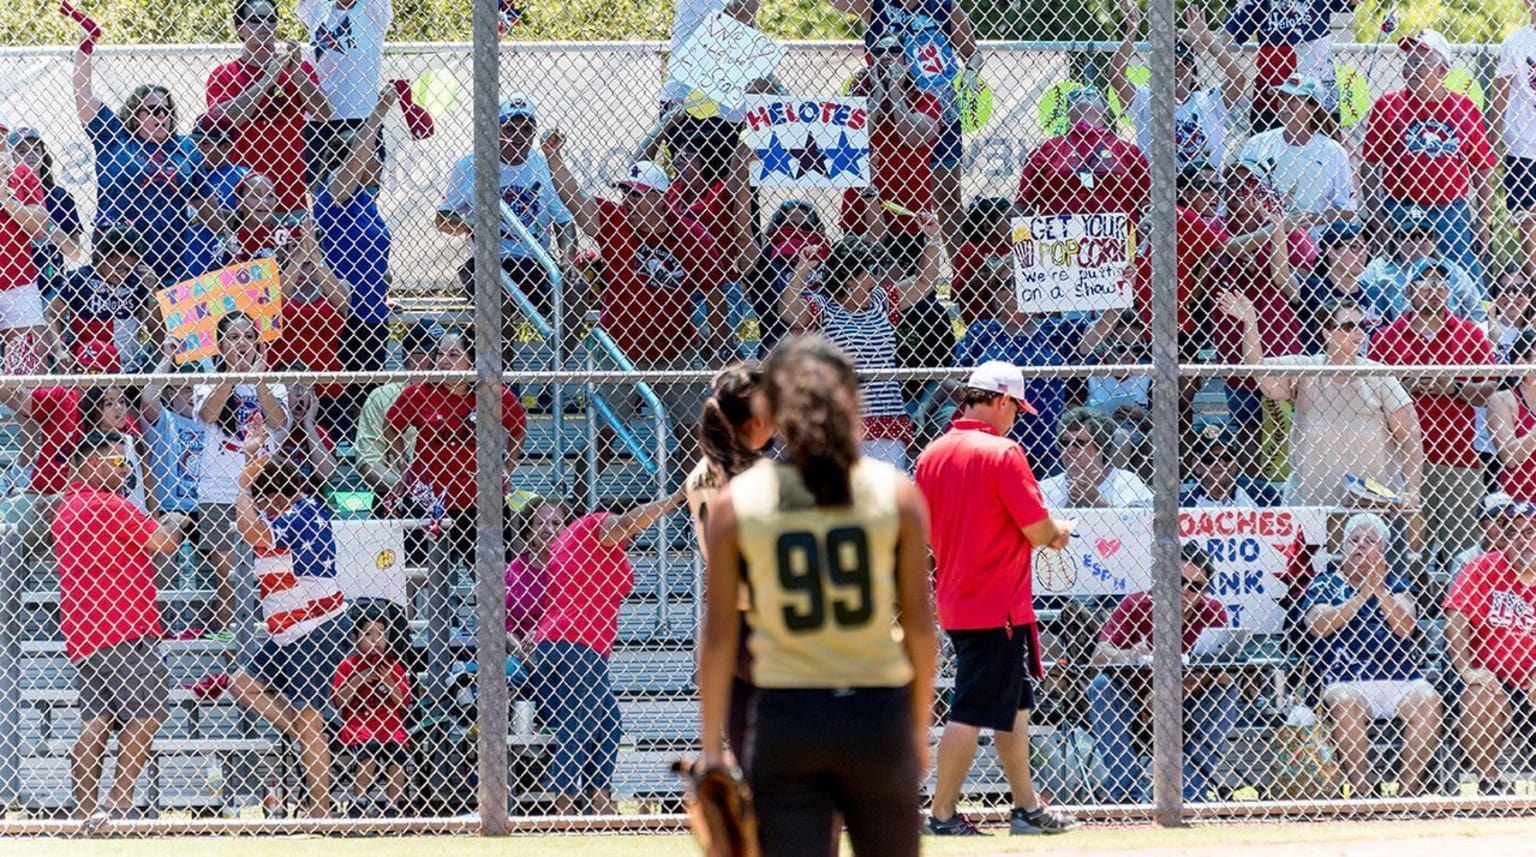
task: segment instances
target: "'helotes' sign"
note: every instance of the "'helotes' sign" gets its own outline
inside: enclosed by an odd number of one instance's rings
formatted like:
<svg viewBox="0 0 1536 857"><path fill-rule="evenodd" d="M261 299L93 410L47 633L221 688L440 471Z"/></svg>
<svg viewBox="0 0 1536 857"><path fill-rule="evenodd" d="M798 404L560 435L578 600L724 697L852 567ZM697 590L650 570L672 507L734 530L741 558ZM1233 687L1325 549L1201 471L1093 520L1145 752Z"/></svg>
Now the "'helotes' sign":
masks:
<svg viewBox="0 0 1536 857"><path fill-rule="evenodd" d="M1107 310L1132 306L1133 299L1127 272L1135 253L1135 232L1128 215L1115 213L1028 216L1013 219L1012 228L1016 301L1021 311L1035 313Z"/></svg>
<svg viewBox="0 0 1536 857"><path fill-rule="evenodd" d="M750 170L750 184L759 187L832 188L863 187L869 185L869 119L865 99L852 97L822 98L788 98L776 96L752 96L747 99L743 121L745 142L753 150L755 158Z"/></svg>

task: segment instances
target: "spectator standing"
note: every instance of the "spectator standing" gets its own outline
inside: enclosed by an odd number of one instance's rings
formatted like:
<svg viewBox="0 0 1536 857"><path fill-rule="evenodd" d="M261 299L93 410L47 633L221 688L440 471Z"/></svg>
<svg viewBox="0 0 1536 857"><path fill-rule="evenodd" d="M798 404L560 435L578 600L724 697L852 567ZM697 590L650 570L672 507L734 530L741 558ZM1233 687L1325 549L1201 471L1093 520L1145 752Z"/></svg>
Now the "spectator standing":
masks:
<svg viewBox="0 0 1536 857"><path fill-rule="evenodd" d="M1423 438L1425 467L1424 496L1429 536L1448 560L1474 540L1477 505L1484 492L1481 461L1473 444L1475 433L1475 410L1497 389L1497 382L1487 378L1438 376L1410 378L1407 386L1414 399ZM1448 269L1437 263L1421 263L1408 293L1411 313L1379 332L1371 341L1371 359L1393 365L1485 365L1497 362L1496 353L1479 323L1452 315L1448 303Z"/></svg>
<svg viewBox="0 0 1536 857"><path fill-rule="evenodd" d="M161 636L152 555L175 553L190 519L171 512L157 521L121 497L127 469L121 434L90 431L76 443L71 455L72 480L51 527L58 557L61 625L68 657L76 671L82 729L70 752L77 817L93 820L143 817L134 805L134 788L150 752L151 742L168 715L168 674L157 647ZM98 814L102 762L112 731L118 730L119 750L105 814Z"/></svg>
<svg viewBox="0 0 1536 857"><path fill-rule="evenodd" d="M206 83L206 105L210 113L231 122L235 130L231 160L271 179L276 187L278 213L285 222L295 222L305 217L309 207L304 177L305 162L303 132L306 121L327 122L333 112L316 79L315 69L302 59L298 46L291 42L280 45L277 40L278 10L272 0L236 0L233 6L234 31L241 44L240 57L211 71Z"/></svg>
<svg viewBox="0 0 1536 857"><path fill-rule="evenodd" d="M1425 679L1417 661L1418 639L1415 602L1405 581L1389 568L1387 556L1391 533L1386 521L1374 514L1358 513L1345 522L1339 568L1316 577L1307 590L1303 611L1324 686L1322 698L1332 724L1332 743L1340 752L1343 768L1356 798L1374 798L1368 728L1372 720L1401 720L1403 727L1398 796L1415 797L1425 793L1424 773L1435 748L1440 744L1441 697Z"/></svg>
<svg viewBox="0 0 1536 857"><path fill-rule="evenodd" d="M1006 307L997 304L995 267L1002 262L1010 262L1012 253L1011 220L1014 210L1012 201L999 197L974 198L967 208L961 231L962 242L953 263L950 293L961 322L968 326L980 319L992 317Z"/></svg>
<svg viewBox="0 0 1536 857"><path fill-rule="evenodd" d="M1118 427L1112 418L1091 408L1079 407L1067 411L1060 421L1058 438L1063 464L1062 473L1039 482L1039 490L1047 506L1078 508L1116 508L1151 506L1152 491L1134 472L1113 466L1112 459L1119 445L1116 438Z"/></svg>
<svg viewBox="0 0 1536 857"><path fill-rule="evenodd" d="M95 432L116 435L121 438L121 450L126 460L123 482L120 488L123 497L141 511L149 512L148 498L155 493L141 441L137 437L136 426L131 423L126 388L119 386L90 386L83 391L79 404L81 429L85 433Z"/></svg>
<svg viewBox="0 0 1536 857"><path fill-rule="evenodd" d="M1297 75L1288 79L1276 89L1280 126L1257 134L1244 141L1237 157L1268 165L1272 184L1282 198L1286 213L1298 216L1297 222L1312 226L1352 218L1358 206L1355 178L1349 154L1334 138L1333 102L1337 99L1316 79Z"/></svg>
<svg viewBox="0 0 1536 857"><path fill-rule="evenodd" d="M1465 268L1449 260L1438 247L1436 233L1428 210L1421 207L1406 207L1397 212L1392 223L1394 231L1386 240L1387 254L1371 260L1360 277L1370 294L1391 307L1389 320L1394 320L1410 311L1408 295L1411 280L1420 264L1427 261L1439 262L1447 271L1451 296L1450 304L1456 316L1477 321L1486 318L1482 289Z"/></svg>
<svg viewBox="0 0 1536 857"><path fill-rule="evenodd" d="M97 230L92 243L91 264L67 273L57 291L49 296L48 312L52 323L62 334L61 348L55 352L56 366L83 366L87 354L109 352L118 359L106 369L112 373L141 369L165 334L154 299L154 275L142 264L143 252L139 234L129 227L115 226Z"/></svg>
<svg viewBox="0 0 1536 857"><path fill-rule="evenodd" d="M950 430L926 448L917 462L916 482L930 506L938 620L954 646L956 669L954 697L937 754L937 777L927 831L935 835L980 835L976 826L956 810L982 727L993 729L999 758L1003 760L1014 802L1009 829L1016 834L1066 832L1076 823L1047 811L1038 800L1030 773L1029 715L1036 706L1035 680L1043 677L1032 591L1031 555L1034 547L1066 548L1074 523L1052 519L1021 447L1005 437L1023 413L1032 413L1021 371L1009 364L990 362L973 369L962 395L963 411Z"/></svg>
<svg viewBox="0 0 1536 857"><path fill-rule="evenodd" d="M0 196L0 333L5 345L4 367L7 374L30 374L39 371L46 352L46 320L35 261L32 254L33 242L46 238L49 220L45 192L39 178L24 164L17 161L7 145L0 149L0 185L9 191Z"/></svg>
<svg viewBox="0 0 1536 857"><path fill-rule="evenodd" d="M344 342L349 296L348 285L335 275L322 253L313 224L306 223L287 232L291 237L276 248L274 256L278 264L281 296L280 335L271 345L268 356L273 366L290 369L300 366L306 371L338 373L343 368L340 350ZM352 432L351 414L345 412L341 396L346 386L334 382L321 384L315 391L320 397L326 425L344 438Z"/></svg>
<svg viewBox="0 0 1536 857"><path fill-rule="evenodd" d="M205 438L204 427L197 417L194 401L195 390L190 378L186 382L170 385L160 383L146 385L141 389L138 415L141 432L147 443L149 471L152 475L151 509L159 513L174 512L196 517L197 509L199 472ZM193 368L189 365L178 368L173 359L178 346L167 342L161 361L152 370L157 374L168 374Z"/></svg>
<svg viewBox="0 0 1536 857"><path fill-rule="evenodd" d="M331 814L331 752L326 726L334 675L352 647L346 601L335 580L334 547L328 512L294 463L260 454L263 432L257 430L247 446L252 451L239 476L236 521L241 537L257 555L252 571L258 581L268 638L253 654L243 655L228 688L238 704L263 718L298 745L305 790L300 816L322 818Z"/></svg>
<svg viewBox="0 0 1536 857"><path fill-rule="evenodd" d="M1512 783L1502 775L1499 762L1506 737L1512 730L1527 734L1531 727L1531 689L1536 676L1536 561L1536 505L1517 500L1506 506L1502 549L1491 551L1472 561L1453 582L1443 604L1446 620L1445 637L1450 664L1460 688L1459 729L1469 766L1478 778L1478 794L1486 796L1513 793Z"/></svg>
<svg viewBox="0 0 1536 857"><path fill-rule="evenodd" d="M67 270L80 255L83 226L74 194L56 182L53 156L39 132L33 128L21 127L9 132L8 141L17 163L26 165L37 177L45 193L45 204L49 219L46 236L33 242L34 263L38 271L39 287L45 296L55 293Z"/></svg>
<svg viewBox="0 0 1536 857"><path fill-rule="evenodd" d="M1536 256L1536 6L1527 5L1528 19L1524 25L1510 34L1500 46L1488 103L1489 135L1504 167L1503 183L1506 205L1517 226L1521 241L1521 256L1528 267Z"/></svg>
<svg viewBox="0 0 1536 857"><path fill-rule="evenodd" d="M1227 151L1226 136L1231 119L1230 113L1244 97L1246 82L1242 62L1208 26L1203 8L1193 5L1185 7L1185 29L1177 35L1174 45L1175 67L1175 142L1176 164L1180 170L1193 165L1207 165L1219 171ZM1132 84L1127 74L1136 52L1136 40L1141 27L1141 12L1137 2L1122 3L1124 38L1109 62L1109 85L1121 104L1125 106L1137 133L1137 144L1144 153L1151 150L1151 95L1149 86ZM1210 55L1222 70L1223 85L1202 89L1199 85L1199 55L1202 51Z"/></svg>
<svg viewBox="0 0 1536 857"><path fill-rule="evenodd" d="M1111 116L1105 95L1096 87L1082 87L1064 94L1069 125L1067 131L1040 144L1028 156L1023 167L1015 202L1024 213L1036 215L1122 213L1138 217L1148 202L1150 190L1149 165L1143 152L1134 144L1119 138L1111 126Z"/></svg>
<svg viewBox="0 0 1536 857"><path fill-rule="evenodd" d="M1225 26L1227 33L1239 46L1253 40L1258 46L1249 124L1255 132L1267 131L1279 124L1276 89L1295 74L1323 81L1327 93L1335 87L1331 20L1333 13L1354 11L1358 0L1302 0L1296 3L1285 0L1241 0L1231 8ZM1331 100L1326 107L1331 111L1337 108Z"/></svg>
<svg viewBox="0 0 1536 857"><path fill-rule="evenodd" d="M73 87L76 115L92 146L97 186L96 227L128 226L140 233L144 246L144 260L160 287L183 279L183 242L188 225L187 213L192 202L192 179L198 155L194 142L177 133L177 111L169 89L156 83L137 86L117 112L106 106L94 92L94 58L84 42L74 53Z"/></svg>
<svg viewBox="0 0 1536 857"><path fill-rule="evenodd" d="M1511 261L1490 281L1488 290L1487 321L1483 323L1483 328L1498 357L1500 362L1509 362L1511 349L1522 332L1531 328L1531 283L1525 265L1517 261ZM1483 464L1485 486L1489 491L1499 490L1501 464L1488 427L1488 404L1476 408L1476 432L1473 443ZM1501 391L1512 387L1506 378L1500 385Z"/></svg>
<svg viewBox="0 0 1536 857"><path fill-rule="evenodd" d="M1365 276L1368 257L1366 242L1361 226L1353 221L1335 221L1322 229L1318 238L1321 260L1302 285L1300 302L1303 306L1314 309L1339 301L1352 301L1360 311L1367 338L1398 315L1389 282ZM1315 312L1306 320L1310 343L1307 353L1319 352L1325 334L1317 326L1320 316Z"/></svg>
<svg viewBox="0 0 1536 857"><path fill-rule="evenodd" d="M306 162L306 185L312 188L343 161L342 151L348 147L344 132L360 133L377 106L381 91L385 37L393 20L392 0L299 0L294 9L308 32L314 57L315 78L331 110L328 121L307 123L304 129L304 147ZM368 148L382 150L381 128L362 135ZM386 91L397 92L392 84Z"/></svg>
<svg viewBox="0 0 1536 857"><path fill-rule="evenodd" d="M412 697L408 671L391 649L388 622L379 614L364 614L353 623L351 633L353 652L337 665L332 682L332 699L341 722L340 743L347 748L354 773L354 800L350 812L352 816L373 815L371 796L374 784L382 773L388 803L382 809L383 817L399 817L406 802L406 767L411 746L405 724Z"/></svg>
<svg viewBox="0 0 1536 857"><path fill-rule="evenodd" d="M1180 506L1197 508L1268 507L1280 505L1281 499L1278 492L1268 484L1242 474L1238 454L1230 434L1218 426L1212 426L1195 439L1193 444L1194 480L1181 489Z"/></svg>
<svg viewBox="0 0 1536 857"><path fill-rule="evenodd" d="M199 116L190 135L200 156L191 179L192 206L196 216L189 218L183 261L187 276L194 277L220 267L228 257L230 251L226 244L235 230L236 212L239 206L238 190L252 172L250 168L230 161L234 139L234 127L231 121L217 114L204 114Z"/></svg>
<svg viewBox="0 0 1536 857"><path fill-rule="evenodd" d="M1377 219L1394 220L1402 208L1416 206L1425 209L1435 231L1441 256L1481 279L1482 266L1478 256L1490 248L1492 182L1488 175L1495 164L1481 112L1468 97L1445 89L1444 82L1451 59L1450 45L1440 33L1427 29L1401 39L1397 44L1404 57L1403 76L1406 88L1380 96L1367 115L1361 155L1364 165L1361 185L1377 197L1370 206Z"/></svg>
<svg viewBox="0 0 1536 857"><path fill-rule="evenodd" d="M248 605L237 602L235 585L237 533L235 525L235 504L239 494L238 480L244 460L243 448L258 426L266 454L277 450L268 432L283 432L289 424L285 387L260 381L249 385L224 381L217 384L198 384L193 393L193 407L203 427L203 451L198 471L198 548L212 567L216 580L216 606L213 622L213 632L242 639L246 628ZM229 313L219 319L216 329L217 355L214 362L217 371L253 373L266 372L266 358L255 321L242 313Z"/></svg>
<svg viewBox="0 0 1536 857"><path fill-rule="evenodd" d="M1500 464L1499 483L1503 492L1522 502L1536 502L1536 430L1536 372L1530 368L1536 362L1536 331L1527 331L1518 335L1508 351L1508 361L1519 373L1508 387L1493 394L1487 399L1488 431Z"/></svg>
<svg viewBox="0 0 1536 857"><path fill-rule="evenodd" d="M1150 667L1153 645L1153 604L1151 590L1129 594L1116 605L1102 627L1092 659L1094 666L1107 667L1088 686L1089 717L1106 774L1100 798L1110 804L1144 803L1151 797L1141 770L1145 766L1133 735L1149 715L1151 686L1143 667ZM1183 700L1184 800L1199 802L1211 799L1221 789L1220 771L1237 718L1240 692L1232 677L1219 671L1200 670L1184 675ZM1181 547L1181 652L1187 656L1204 630L1230 627L1228 609L1207 591L1216 570L1206 551L1192 542Z"/></svg>
<svg viewBox="0 0 1536 857"><path fill-rule="evenodd" d="M760 242L748 242L740 268L746 272L744 282L746 295L758 320L760 355L766 356L788 330L779 310L781 296L790 284L794 269L803 249L810 246L818 261L824 261L831 251L831 244L817 208L808 201L796 199L781 203L770 217ZM815 285L819 286L819 272Z"/></svg>
<svg viewBox="0 0 1536 857"><path fill-rule="evenodd" d="M1339 506L1349 497L1345 478L1353 474L1399 490L1399 509L1406 514L1417 511L1422 494L1425 450L1414 400L1395 376L1258 376L1257 388L1264 397L1293 403L1294 418L1290 438L1291 474L1286 494L1289 504L1308 506ZM1238 320L1244 332L1243 363L1283 366L1374 365L1361 356L1365 340L1363 314L1353 302L1341 301L1323 306L1318 315L1322 338L1321 354L1267 357L1257 327L1257 313L1250 300L1228 291L1217 302L1221 312Z"/></svg>
<svg viewBox="0 0 1536 857"><path fill-rule="evenodd" d="M611 784L622 726L609 672L609 662L617 636L619 606L634 586L633 570L625 551L633 537L681 505L684 496L680 492L620 515L600 511L581 517L563 529L551 548L544 611L538 625L534 680L542 722L556 733L551 772L557 815L574 815L580 813L582 800L594 815L617 815Z"/></svg>
<svg viewBox="0 0 1536 857"><path fill-rule="evenodd" d="M371 490L382 499L400 495L405 472L413 460L417 431L409 427L402 433L398 459L386 439L385 424L386 414L410 383L398 380L374 388L365 399L357 421L357 431L354 448L360 474ZM406 328L401 336L400 347L404 371L416 373L431 371L436 363L436 342L443 332L434 322L418 321Z"/></svg>

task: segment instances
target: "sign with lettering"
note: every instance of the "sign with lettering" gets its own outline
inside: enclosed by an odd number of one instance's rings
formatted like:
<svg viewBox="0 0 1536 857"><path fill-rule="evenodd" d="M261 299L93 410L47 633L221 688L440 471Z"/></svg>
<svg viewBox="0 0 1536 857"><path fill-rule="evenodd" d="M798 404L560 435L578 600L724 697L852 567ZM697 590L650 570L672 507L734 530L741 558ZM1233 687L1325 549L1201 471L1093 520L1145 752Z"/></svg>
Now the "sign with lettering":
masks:
<svg viewBox="0 0 1536 857"><path fill-rule="evenodd" d="M1127 215L1119 213L1070 214L1017 217L1011 222L1016 301L1021 312L1048 313L1117 309L1132 306L1133 297L1127 273L1135 255L1135 231Z"/></svg>
<svg viewBox="0 0 1536 857"><path fill-rule="evenodd" d="M833 188L863 187L869 185L869 126L865 99L853 97L827 98L788 98L773 96L752 96L747 99L744 117L744 139L755 153L755 160L750 169L750 184L758 187Z"/></svg>
<svg viewBox="0 0 1536 857"><path fill-rule="evenodd" d="M1206 591L1226 606L1235 626L1248 628L1261 635L1283 631L1284 612L1279 602L1288 590L1281 577L1298 546L1326 544L1328 515L1333 510L1325 507L1276 507L1272 508L1181 508L1178 529L1180 542L1195 542L1207 552L1216 568ZM1077 518L1076 534L1067 550L1037 549L1033 558L1034 591L1036 595L1121 596L1150 588L1152 558L1151 509L1060 509L1058 518Z"/></svg>
<svg viewBox="0 0 1536 857"><path fill-rule="evenodd" d="M175 358L180 365L217 354L215 337L218 320L230 312L241 312L256 320L260 341L271 342L281 335L280 322L281 289L277 263L272 259L260 259L219 269L163 289L155 295L171 338L182 345Z"/></svg>
<svg viewBox="0 0 1536 857"><path fill-rule="evenodd" d="M770 78L785 53L784 48L760 31L720 12L710 15L697 25L684 43L670 59L670 78L699 91L726 109L735 109L744 103L747 88L756 80Z"/></svg>

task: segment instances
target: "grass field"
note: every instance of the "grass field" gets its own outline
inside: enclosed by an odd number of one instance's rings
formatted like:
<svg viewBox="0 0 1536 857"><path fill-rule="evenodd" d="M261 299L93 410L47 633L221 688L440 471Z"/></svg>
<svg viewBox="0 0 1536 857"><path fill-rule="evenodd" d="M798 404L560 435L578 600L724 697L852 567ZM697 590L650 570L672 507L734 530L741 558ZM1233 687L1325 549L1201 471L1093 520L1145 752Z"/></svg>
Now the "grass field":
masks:
<svg viewBox="0 0 1536 857"><path fill-rule="evenodd" d="M1308 857L1439 857L1475 853L1505 857L1536 854L1536 819L1375 822L1371 821L1319 824L1219 824L1172 830L1141 826L1095 827L1052 839L1020 839L1004 836L959 840L924 840L924 854L980 857L1009 854L1049 854L1055 857L1085 857L1133 853L1147 857L1216 857L1221 854L1248 857L1294 857L1303 849ZM285 857L412 857L448 853L458 857L634 857L683 857L700 853L689 839L679 836L550 836L515 838L511 842L470 837L341 839L312 837L189 838L153 840L97 840L83 841L24 839L0 842L0 852L9 857L270 857L279 852Z"/></svg>

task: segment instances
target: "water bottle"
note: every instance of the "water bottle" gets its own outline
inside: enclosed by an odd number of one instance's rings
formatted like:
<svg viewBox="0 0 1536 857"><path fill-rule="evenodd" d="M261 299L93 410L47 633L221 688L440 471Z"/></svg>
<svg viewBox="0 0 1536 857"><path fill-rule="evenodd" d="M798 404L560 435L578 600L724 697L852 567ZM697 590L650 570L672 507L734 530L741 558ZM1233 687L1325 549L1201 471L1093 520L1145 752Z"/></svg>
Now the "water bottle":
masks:
<svg viewBox="0 0 1536 857"><path fill-rule="evenodd" d="M267 819L282 819L286 814L276 775L268 779L265 795L262 800L263 815Z"/></svg>
<svg viewBox="0 0 1536 857"><path fill-rule="evenodd" d="M221 798L224 785L224 775L220 763L214 759L205 770L205 787L209 796L216 798Z"/></svg>

